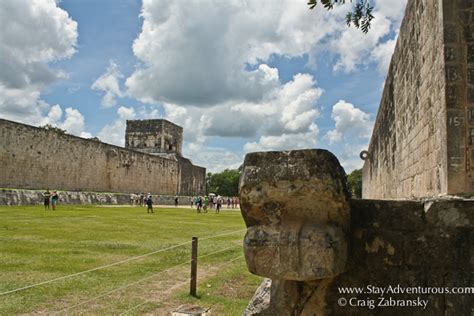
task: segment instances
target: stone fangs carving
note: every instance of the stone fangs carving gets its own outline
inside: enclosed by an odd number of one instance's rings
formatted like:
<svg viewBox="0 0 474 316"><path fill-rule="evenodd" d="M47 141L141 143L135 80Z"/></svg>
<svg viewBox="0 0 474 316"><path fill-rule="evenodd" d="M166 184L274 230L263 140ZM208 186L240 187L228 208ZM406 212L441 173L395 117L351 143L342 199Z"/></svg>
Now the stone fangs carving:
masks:
<svg viewBox="0 0 474 316"><path fill-rule="evenodd" d="M320 287L316 280L332 278L345 271L348 252L347 236L350 223L350 206L345 174L336 157L326 150L299 150L295 151L250 153L246 156L240 184L241 204L242 214L248 229L244 239L244 251L249 271L272 279L271 297L276 299L270 301L270 307L278 303L278 297L285 293L291 296L285 298L285 309L292 309L291 314L297 316L296 309L303 310L300 300L303 292L306 300ZM277 310L283 311L280 306Z"/></svg>

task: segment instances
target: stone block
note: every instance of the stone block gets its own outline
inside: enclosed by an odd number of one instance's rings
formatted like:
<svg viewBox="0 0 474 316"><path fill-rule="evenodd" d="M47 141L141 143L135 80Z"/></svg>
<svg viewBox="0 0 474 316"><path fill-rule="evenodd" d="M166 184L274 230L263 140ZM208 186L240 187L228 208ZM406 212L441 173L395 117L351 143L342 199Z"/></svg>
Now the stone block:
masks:
<svg viewBox="0 0 474 316"><path fill-rule="evenodd" d="M253 273L271 278L289 280L313 280L332 277L344 271L347 257L347 235L350 222L349 201L345 173L336 158L326 150L298 150L300 151L251 153L246 156L240 183L241 205L242 213L248 229L244 241L244 250L249 270Z"/></svg>
<svg viewBox="0 0 474 316"><path fill-rule="evenodd" d="M451 228L459 227L474 228L474 201L464 201L449 200L445 201L434 201L425 203L424 217L428 223L436 227L453 227Z"/></svg>
<svg viewBox="0 0 474 316"><path fill-rule="evenodd" d="M357 199L351 201L352 217L352 225L359 228L390 227L396 227L405 231L417 231L423 223L423 213L422 204L417 201L398 201Z"/></svg>

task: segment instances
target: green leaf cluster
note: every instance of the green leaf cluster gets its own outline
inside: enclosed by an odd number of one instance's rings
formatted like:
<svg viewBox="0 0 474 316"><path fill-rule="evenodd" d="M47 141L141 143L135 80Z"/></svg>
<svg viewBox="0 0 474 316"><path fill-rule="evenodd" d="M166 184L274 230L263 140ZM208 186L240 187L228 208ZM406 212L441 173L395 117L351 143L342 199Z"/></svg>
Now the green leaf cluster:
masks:
<svg viewBox="0 0 474 316"><path fill-rule="evenodd" d="M355 169L349 174L347 178L349 190L350 191L353 198L361 198L362 196L362 169Z"/></svg>
<svg viewBox="0 0 474 316"><path fill-rule="evenodd" d="M370 5L369 0L356 0L354 5L352 6L352 10L346 14L346 24L349 26L353 25L357 28L362 30L363 33L366 33L370 30L371 22L374 18L373 14L373 6ZM321 4L325 9L330 10L334 8L334 4L335 5L345 4L346 0L319 0ZM310 9L314 9L318 5L318 0L313 0L309 0L307 3Z"/></svg>

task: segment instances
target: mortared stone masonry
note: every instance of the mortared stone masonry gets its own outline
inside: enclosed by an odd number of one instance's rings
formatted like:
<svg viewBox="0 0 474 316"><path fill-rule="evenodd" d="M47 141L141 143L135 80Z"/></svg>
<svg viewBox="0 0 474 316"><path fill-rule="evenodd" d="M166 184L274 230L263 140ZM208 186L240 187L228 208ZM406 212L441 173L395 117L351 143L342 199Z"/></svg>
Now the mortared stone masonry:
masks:
<svg viewBox="0 0 474 316"><path fill-rule="evenodd" d="M368 151L369 155L363 167L363 197L381 199L407 199L453 195L466 196L474 196L474 0L409 0L387 76L380 105Z"/></svg>
<svg viewBox="0 0 474 316"><path fill-rule="evenodd" d="M181 143L175 147L175 153L168 151L166 156L162 156L131 149L124 148L97 141L64 134L6 120L0 118L0 187L7 188L39 189L104 192L120 192L125 193L140 192L151 193L155 195L188 195L203 194L205 190L205 168L193 165L190 160L180 156ZM182 128L167 121L166 125L172 125L179 131L182 142ZM165 133L164 138L168 139L169 135ZM141 121L134 125L139 125Z"/></svg>

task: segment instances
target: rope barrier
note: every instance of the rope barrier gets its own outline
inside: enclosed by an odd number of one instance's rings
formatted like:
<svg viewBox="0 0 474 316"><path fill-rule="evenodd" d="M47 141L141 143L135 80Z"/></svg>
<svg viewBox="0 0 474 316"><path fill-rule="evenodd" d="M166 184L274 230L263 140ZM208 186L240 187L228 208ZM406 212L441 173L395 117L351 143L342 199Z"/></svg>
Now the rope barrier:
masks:
<svg viewBox="0 0 474 316"><path fill-rule="evenodd" d="M141 303L137 305L136 305L131 308L120 314L118 316L125 315L130 312L146 304L146 303L150 303L153 301L146 301ZM239 256L234 258L229 261L226 262L226 263L219 265L220 268L229 264L243 257L243 255L241 255Z"/></svg>
<svg viewBox="0 0 474 316"><path fill-rule="evenodd" d="M192 262L194 260L189 260L171 267L141 279L119 287L109 291L87 300L64 309L55 313L56 315L74 308L85 304L95 300L114 293L131 286L152 278L163 273L178 267ZM198 257L198 259L202 258L221 252L223 252L231 248L235 248L239 246L231 246L212 253L208 254Z"/></svg>
<svg viewBox="0 0 474 316"><path fill-rule="evenodd" d="M201 258L207 257L213 255L217 253L223 252L229 249L240 247L242 245L233 245L235 246L231 246L217 251L204 255L200 256L198 256L198 259L203 259Z"/></svg>
<svg viewBox="0 0 474 316"><path fill-rule="evenodd" d="M85 304L105 296L107 296L114 293L131 286L152 278L158 275L168 271L179 266L181 266L189 263L193 260L189 260L187 261L182 263L171 267L154 274L150 276L144 278L125 285L114 289L112 290L92 298L82 302L66 308L55 313L54 314L56 315L74 308Z"/></svg>
<svg viewBox="0 0 474 316"><path fill-rule="evenodd" d="M199 238L200 241L206 240L218 237L229 235L239 232L246 231L246 229L242 229L240 230L234 231L226 233L221 234L208 237Z"/></svg>
<svg viewBox="0 0 474 316"><path fill-rule="evenodd" d="M32 288L50 283L70 278L106 268L138 259L162 252L176 248L186 244L191 243L191 240L183 243L155 251L142 255L130 258L113 263L83 271L68 275L49 280L30 285L19 288L1 293L0 292L0 296Z"/></svg>
<svg viewBox="0 0 474 316"><path fill-rule="evenodd" d="M91 272L103 269L135 260L139 259L162 252L176 248L192 242L193 241L188 241L177 245L172 246L145 254L123 260L113 263L83 271L68 275L49 280L30 285L26 286L0 293L0 297L1 296L13 293L32 288L47 284L58 281L74 277L85 274ZM230 232L202 238L201 240L205 240L214 238L233 234L239 232L246 230L244 229L236 231Z"/></svg>

